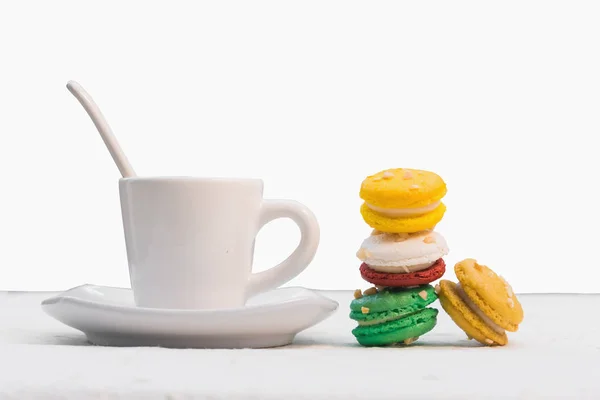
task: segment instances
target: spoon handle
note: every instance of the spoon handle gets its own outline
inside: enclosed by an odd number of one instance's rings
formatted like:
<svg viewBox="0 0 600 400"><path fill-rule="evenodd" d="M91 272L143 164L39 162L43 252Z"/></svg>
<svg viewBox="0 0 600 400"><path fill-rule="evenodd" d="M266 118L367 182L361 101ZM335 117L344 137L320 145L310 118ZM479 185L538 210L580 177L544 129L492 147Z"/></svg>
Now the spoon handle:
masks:
<svg viewBox="0 0 600 400"><path fill-rule="evenodd" d="M121 174L124 178L137 176L120 146L109 125L105 119L101 111L92 98L84 89L80 84L74 81L70 81L66 84L68 89L80 103L94 123Z"/></svg>

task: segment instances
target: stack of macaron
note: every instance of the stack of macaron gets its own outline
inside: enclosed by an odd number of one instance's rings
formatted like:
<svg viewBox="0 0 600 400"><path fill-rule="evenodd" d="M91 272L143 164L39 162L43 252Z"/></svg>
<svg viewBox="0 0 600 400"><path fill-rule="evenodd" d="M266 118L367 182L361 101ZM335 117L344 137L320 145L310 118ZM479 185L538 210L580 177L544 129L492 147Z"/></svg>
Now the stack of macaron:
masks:
<svg viewBox="0 0 600 400"><path fill-rule="evenodd" d="M436 173L420 170L399 168L381 171L366 178L361 185L360 196L364 201L361 207L361 213L365 222L374 229L370 236L364 240L356 255L362 262L360 273L364 280L375 286L364 292L358 290L351 305L351 317L359 324L352 332L360 344L371 346L379 346L399 343L410 344L420 336L432 330L436 323L438 310L426 307L438 298L430 283L441 278L445 272L445 263L443 258L449 251L445 238L433 229L443 218L446 208L441 201L447 191L445 182Z"/></svg>

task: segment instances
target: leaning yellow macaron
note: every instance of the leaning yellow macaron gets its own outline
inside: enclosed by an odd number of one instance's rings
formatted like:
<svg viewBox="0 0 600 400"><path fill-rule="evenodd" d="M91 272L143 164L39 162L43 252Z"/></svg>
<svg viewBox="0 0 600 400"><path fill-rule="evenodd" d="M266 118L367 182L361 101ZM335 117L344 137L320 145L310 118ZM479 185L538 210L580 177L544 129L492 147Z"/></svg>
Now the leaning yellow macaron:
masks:
<svg viewBox="0 0 600 400"><path fill-rule="evenodd" d="M445 280L441 280L436 290L441 306L452 319L468 336L485 345L505 345L509 342L505 331L516 332L524 316L522 307L509 284L500 276L486 266L479 264L475 259L465 259L454 266L455 273L460 283L458 284Z"/></svg>
<svg viewBox="0 0 600 400"><path fill-rule="evenodd" d="M361 207L361 214L366 223L373 228L383 232L394 233L412 233L420 231L433 229L443 217L446 210L445 206L441 201L447 191L446 185L442 178L433 172L415 169L398 168L384 170L367 177L362 183L359 196L365 201Z"/></svg>

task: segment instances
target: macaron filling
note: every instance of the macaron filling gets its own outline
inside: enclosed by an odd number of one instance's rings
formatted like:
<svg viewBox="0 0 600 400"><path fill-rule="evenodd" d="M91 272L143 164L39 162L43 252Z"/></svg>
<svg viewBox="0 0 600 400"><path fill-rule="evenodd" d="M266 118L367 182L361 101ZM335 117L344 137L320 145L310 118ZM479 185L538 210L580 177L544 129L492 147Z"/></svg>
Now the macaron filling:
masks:
<svg viewBox="0 0 600 400"><path fill-rule="evenodd" d="M402 318L410 314L402 314L398 315L392 315L381 318L377 318L370 320L358 320L357 323L360 326L369 326L392 321Z"/></svg>
<svg viewBox="0 0 600 400"><path fill-rule="evenodd" d="M381 215L392 218L408 217L421 215L433 211L440 205L440 200L429 205L421 207L413 208L385 208L376 206L369 203L365 203L368 208Z"/></svg>
<svg viewBox="0 0 600 400"><path fill-rule="evenodd" d="M470 299L459 283L459 284L456 284L456 292L461 299L473 313L474 313L489 327L497 333L501 335L505 334L505 330L494 322Z"/></svg>
<svg viewBox="0 0 600 400"><path fill-rule="evenodd" d="M405 317L420 311L436 299L438 295L430 296L429 302L424 302L425 306L419 306L411 305L404 307L394 308L376 312L369 311L366 315L361 311L352 311L350 314L350 318L356 321L359 326L369 326L397 320Z"/></svg>
<svg viewBox="0 0 600 400"><path fill-rule="evenodd" d="M367 264L368 267L378 272L389 273L408 273L420 271L424 270L431 267L436 264L437 260L429 263L418 264L414 265L387 266L382 266Z"/></svg>

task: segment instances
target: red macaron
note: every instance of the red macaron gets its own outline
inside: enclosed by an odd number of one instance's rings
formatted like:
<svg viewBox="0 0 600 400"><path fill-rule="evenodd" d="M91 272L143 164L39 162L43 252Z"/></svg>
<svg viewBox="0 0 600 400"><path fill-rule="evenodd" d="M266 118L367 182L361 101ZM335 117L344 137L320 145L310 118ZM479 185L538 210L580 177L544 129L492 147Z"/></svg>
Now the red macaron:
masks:
<svg viewBox="0 0 600 400"><path fill-rule="evenodd" d="M378 286L399 287L416 286L428 284L442 277L445 272L445 264L444 260L440 258L430 267L426 269L414 272L404 273L397 273L379 272L374 270L364 263L360 267L360 271L362 278L368 282Z"/></svg>

